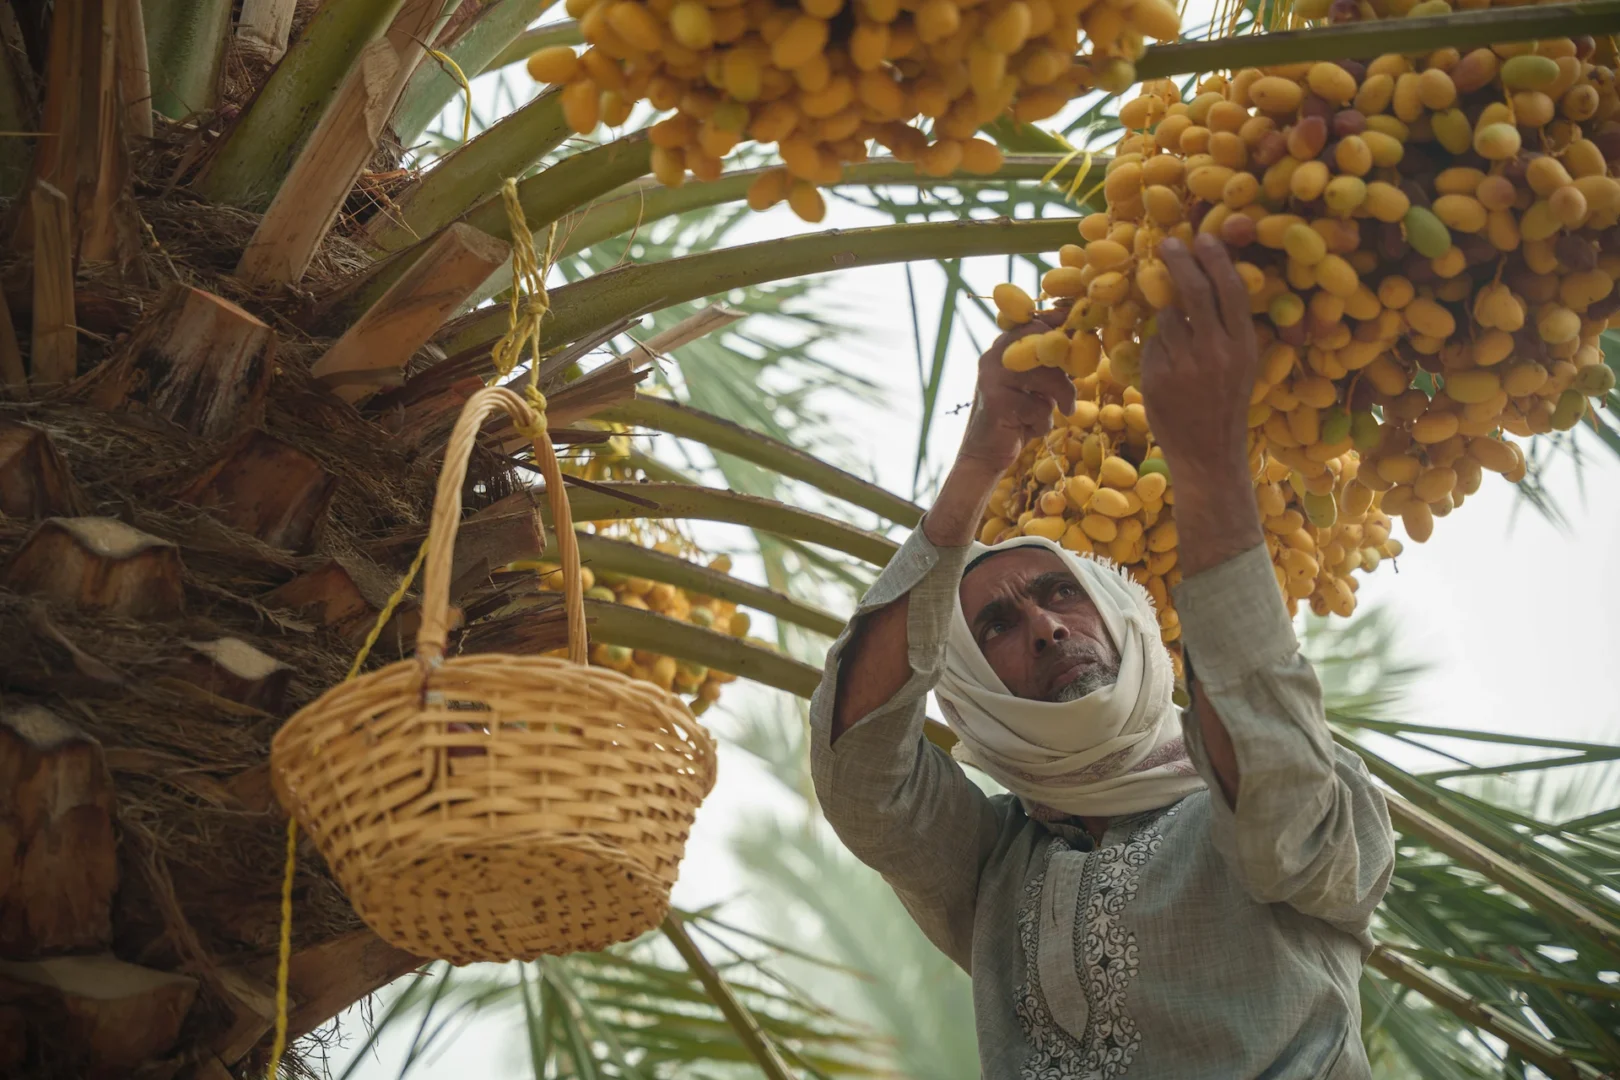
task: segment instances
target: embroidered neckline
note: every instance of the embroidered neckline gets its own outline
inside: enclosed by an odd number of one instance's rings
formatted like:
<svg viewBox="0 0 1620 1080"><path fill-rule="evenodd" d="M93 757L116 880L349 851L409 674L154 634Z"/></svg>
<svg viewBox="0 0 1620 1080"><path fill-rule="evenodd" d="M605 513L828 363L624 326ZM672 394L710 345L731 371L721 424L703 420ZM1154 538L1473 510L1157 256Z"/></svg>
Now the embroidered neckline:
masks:
<svg viewBox="0 0 1620 1080"><path fill-rule="evenodd" d="M1032 1050L1020 1069L1020 1080L1113 1080L1126 1074L1139 1048L1142 1036L1127 1008L1129 987L1138 973L1139 960L1135 934L1122 921L1124 909L1136 897L1140 872L1160 849L1164 824L1179 810L1179 803L1143 823L1123 841L1091 852L1078 852L1055 834L1048 845L1042 870L1025 885L1017 922L1025 975L1015 990L1014 1010ZM1039 947L1041 895L1052 859L1069 853L1084 858L1071 946L1088 1008L1083 1038L1077 1039L1053 1020L1035 962Z"/></svg>

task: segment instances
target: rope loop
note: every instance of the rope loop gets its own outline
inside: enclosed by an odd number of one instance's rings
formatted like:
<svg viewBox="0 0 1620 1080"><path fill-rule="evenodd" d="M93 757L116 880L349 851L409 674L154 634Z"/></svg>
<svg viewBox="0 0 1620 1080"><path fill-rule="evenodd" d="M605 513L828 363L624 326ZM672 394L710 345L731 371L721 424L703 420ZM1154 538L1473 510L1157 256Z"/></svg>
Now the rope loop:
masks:
<svg viewBox="0 0 1620 1080"><path fill-rule="evenodd" d="M492 358L499 378L507 378L522 360L525 345L529 346L529 385L538 392L538 367L541 343L541 324L550 311L549 295L544 283L553 257L557 223L551 224L543 260L535 250L533 233L528 227L515 180L509 177L502 183L501 196L512 240L513 286L510 293L508 330L492 349Z"/></svg>

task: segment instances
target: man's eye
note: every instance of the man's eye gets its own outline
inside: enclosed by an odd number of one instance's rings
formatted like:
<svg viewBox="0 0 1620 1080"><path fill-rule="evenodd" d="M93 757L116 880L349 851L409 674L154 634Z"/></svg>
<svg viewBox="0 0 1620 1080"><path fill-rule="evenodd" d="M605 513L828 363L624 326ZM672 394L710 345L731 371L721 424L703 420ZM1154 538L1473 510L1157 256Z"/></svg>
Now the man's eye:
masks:
<svg viewBox="0 0 1620 1080"><path fill-rule="evenodd" d="M1080 590L1077 585L1071 584L1061 584L1056 591L1056 595L1063 598L1070 598L1080 594Z"/></svg>

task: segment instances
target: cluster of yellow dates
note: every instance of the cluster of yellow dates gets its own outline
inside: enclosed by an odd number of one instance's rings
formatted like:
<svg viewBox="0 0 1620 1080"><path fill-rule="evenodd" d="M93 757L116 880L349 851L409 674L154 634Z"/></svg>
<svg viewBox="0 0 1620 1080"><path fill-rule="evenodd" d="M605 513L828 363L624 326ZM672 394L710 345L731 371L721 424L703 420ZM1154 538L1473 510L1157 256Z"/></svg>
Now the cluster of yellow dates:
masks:
<svg viewBox="0 0 1620 1080"><path fill-rule="evenodd" d="M751 618L734 603L698 594L668 583L581 566L586 598L652 612L713 631L747 637ZM722 686L735 680L736 675L669 656L599 641L591 646L589 661L687 697L692 713L699 716L718 700ZM625 480L630 474L624 464L629 438L621 433L580 461L566 464L563 471L595 480ZM692 559L697 553L690 543L672 535L650 545L656 552ZM563 585L559 566L543 562L536 564L543 590L560 591ZM722 554L707 561L708 568L729 574L732 560ZM624 523L594 522L586 523L595 532L624 532ZM549 655L566 656L566 649L558 649ZM637 531L628 538L645 540Z"/></svg>
<svg viewBox="0 0 1620 1080"><path fill-rule="evenodd" d="M1150 432L1140 392L1116 373L1107 355L1077 366L1091 369L1075 378L1079 397L1074 415L1062 417L1045 438L1031 442L994 491L979 539L991 544L1020 535L1043 536L1073 551L1101 556L1124 568L1154 598L1163 641L1173 644L1180 636L1180 623L1169 593L1180 580L1172 478ZM1373 492L1351 496L1359 464L1353 451L1328 459L1322 478L1300 487L1291 465L1265 455L1256 441L1249 452L1257 499L1278 580L1292 613L1303 600L1318 614L1349 615L1355 608L1355 571L1374 569L1382 558L1399 555L1401 542L1390 536L1390 518L1373 504ZM1328 521L1321 512L1325 504L1336 500L1345 505Z"/></svg>
<svg viewBox="0 0 1620 1080"><path fill-rule="evenodd" d="M1572 428L1616 383L1600 352L1601 331L1620 322L1620 183L1612 175L1620 150L1614 71L1598 62L1592 40L1551 39L1529 44L1244 71L1204 79L1189 102L1168 81L1150 82L1119 113L1127 131L1102 183L1108 211L1081 218L1082 244L1066 245L1042 282L1042 295L1072 306L1063 329L1024 338L1005 353L1008 367L1059 366L1094 392L1061 436L1064 476L1096 478L1084 458L1089 438L1115 439L1140 424L1139 443L1150 448L1152 438L1123 395L1139 381L1141 344L1154 332L1154 313L1174 300L1174 285L1156 249L1162 238L1212 234L1226 242L1248 290L1263 359L1249 414L1251 461L1282 589L1320 613L1354 610L1355 572L1395 552L1389 521L1398 515L1409 538L1420 542L1493 471L1517 482L1526 473L1524 454L1503 432L1522 437ZM1039 450L1012 480L1009 501L985 530L1054 533L1057 501L1031 471L1043 460ZM1015 286L996 290L1003 326L1030 319L1035 302ZM1109 549L1113 558L1156 577L1150 532L1146 553ZM1101 491L1064 513L1085 529ZM1108 395L1119 392L1122 411L1108 426Z"/></svg>
<svg viewBox="0 0 1620 1080"><path fill-rule="evenodd" d="M537 81L561 85L567 123L579 133L624 122L638 100L674 114L651 127L652 172L664 184L678 187L689 173L704 181L719 178L725 156L744 139L776 145L784 166L764 172L747 193L751 207L763 209L785 200L804 221L820 221L826 209L819 188L839 182L844 164L865 160L873 139L927 176L996 172L1002 152L975 132L1005 114L1024 122L1051 117L1076 95L1095 87L1121 92L1135 81L1134 62L1148 38L1173 39L1180 33L1177 6L1165 0L635 0L566 0L589 47L580 55L563 45L532 54L527 69ZM1083 37L1092 46L1089 57L1076 57ZM914 124L920 116L930 121L927 134Z"/></svg>
<svg viewBox="0 0 1620 1080"><path fill-rule="evenodd" d="M749 616L733 603L691 593L676 586L633 576L581 568L588 598L653 612L707 629L745 637L750 625ZM606 667L688 697L692 713L700 716L720 695L720 688L737 676L698 664L643 650L599 642L592 644L588 660L594 665ZM539 565L543 589L561 591L561 575L554 563ZM721 555L708 563L712 569L729 570L729 560ZM679 546L663 541L654 548L668 554L680 554ZM565 650L556 650L550 655L565 656Z"/></svg>

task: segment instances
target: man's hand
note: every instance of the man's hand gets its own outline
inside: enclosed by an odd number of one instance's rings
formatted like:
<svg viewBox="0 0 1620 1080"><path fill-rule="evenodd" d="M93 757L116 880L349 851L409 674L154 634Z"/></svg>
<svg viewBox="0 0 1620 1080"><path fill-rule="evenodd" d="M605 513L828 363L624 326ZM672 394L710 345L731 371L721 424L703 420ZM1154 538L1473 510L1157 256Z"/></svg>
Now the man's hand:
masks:
<svg viewBox="0 0 1620 1080"><path fill-rule="evenodd" d="M980 358L974 404L957 458L981 464L999 474L1012 465L1024 445L1030 440L1050 431L1054 407L1066 415L1074 411L1076 394L1072 381L1059 369L1042 367L1023 373L1008 370L1001 361L1008 345L1030 334L1047 332L1062 324L1068 313L1063 310L1039 313L1034 319L1001 335Z"/></svg>
<svg viewBox="0 0 1620 1080"><path fill-rule="evenodd" d="M1191 252L1176 239L1162 242L1159 250L1177 289L1177 302L1158 312L1158 334L1147 343L1142 356L1142 390L1151 428L1169 464L1175 492L1175 518L1178 536L1178 567L1185 578L1220 564L1264 541L1247 461L1249 400L1260 363L1246 289L1222 243L1212 236L1199 235ZM1237 808L1241 778L1234 742L1195 674L1196 652L1189 656L1188 679L1205 748L1228 807Z"/></svg>
<svg viewBox="0 0 1620 1080"><path fill-rule="evenodd" d="M1150 425L1168 463L1175 491L1180 570L1187 577L1244 551L1263 540L1247 458L1249 401L1260 362L1247 291L1224 247L1214 236L1200 235L1191 250L1175 239L1162 241L1159 251L1176 286L1177 301L1157 312L1158 333L1145 344L1142 360L1142 391Z"/></svg>
<svg viewBox="0 0 1620 1080"><path fill-rule="evenodd" d="M1207 473L1223 478L1235 468L1247 478L1247 413L1258 366L1258 351L1247 291L1223 246L1215 237L1200 235L1192 253L1178 240L1166 239L1159 250L1177 288L1177 301L1157 314L1158 333L1145 344L1142 361L1142 388L1150 425L1178 483L1197 479Z"/></svg>
<svg viewBox="0 0 1620 1080"><path fill-rule="evenodd" d="M974 405L954 465L923 525L927 538L939 547L960 547L974 539L994 484L1015 461L1025 443L1051 430L1054 409L1067 415L1075 410L1076 395L1073 383L1062 370L1044 367L1021 373L1005 368L1001 356L1009 344L1032 333L1046 332L1061 325L1068 312L1060 310L1046 313L1001 335L980 359Z"/></svg>

